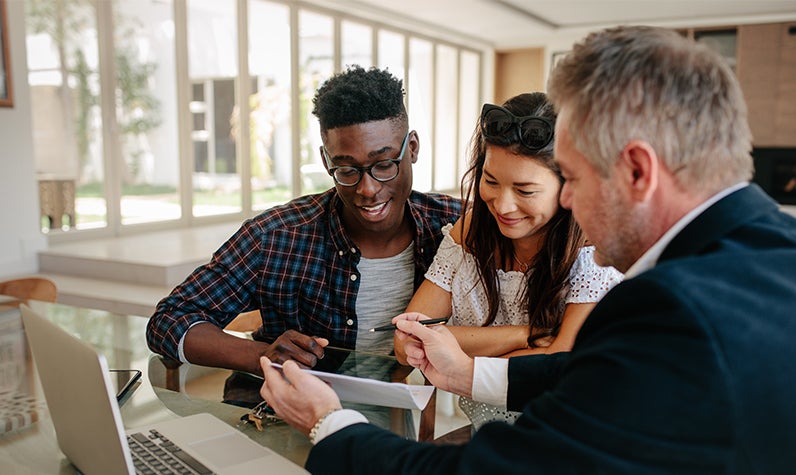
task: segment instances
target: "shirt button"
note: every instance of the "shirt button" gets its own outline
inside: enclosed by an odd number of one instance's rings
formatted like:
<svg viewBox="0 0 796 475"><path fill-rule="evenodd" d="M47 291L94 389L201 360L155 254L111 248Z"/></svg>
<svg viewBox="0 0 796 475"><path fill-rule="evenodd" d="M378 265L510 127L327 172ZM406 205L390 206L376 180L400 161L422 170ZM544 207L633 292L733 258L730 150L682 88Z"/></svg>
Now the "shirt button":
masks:
<svg viewBox="0 0 796 475"><path fill-rule="evenodd" d="M347 325L352 326L354 323L355 322L351 319L348 319L346 322Z"/></svg>
<svg viewBox="0 0 796 475"><path fill-rule="evenodd" d="M343 256L344 253L341 249L339 252L339 256Z"/></svg>
<svg viewBox="0 0 796 475"><path fill-rule="evenodd" d="M357 280L357 276L354 274L353 273L350 277L350 280L355 281Z"/></svg>
<svg viewBox="0 0 796 475"><path fill-rule="evenodd" d="M355 254L356 252L356 248L351 247L353 248L350 249L351 253Z"/></svg>

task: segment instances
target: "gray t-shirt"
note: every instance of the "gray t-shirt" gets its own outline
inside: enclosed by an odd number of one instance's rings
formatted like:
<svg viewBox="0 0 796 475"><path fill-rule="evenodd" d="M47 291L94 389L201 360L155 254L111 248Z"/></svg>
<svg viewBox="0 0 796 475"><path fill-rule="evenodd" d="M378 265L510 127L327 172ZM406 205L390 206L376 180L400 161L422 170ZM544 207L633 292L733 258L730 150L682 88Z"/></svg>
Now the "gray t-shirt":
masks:
<svg viewBox="0 0 796 475"><path fill-rule="evenodd" d="M393 351L393 332L369 332L368 330L377 326L387 325L394 316L403 313L412 297L414 288L414 243L410 243L406 249L396 256L376 259L361 258L358 267L360 274L360 284L356 304L358 327L356 349L364 351L387 354Z"/></svg>

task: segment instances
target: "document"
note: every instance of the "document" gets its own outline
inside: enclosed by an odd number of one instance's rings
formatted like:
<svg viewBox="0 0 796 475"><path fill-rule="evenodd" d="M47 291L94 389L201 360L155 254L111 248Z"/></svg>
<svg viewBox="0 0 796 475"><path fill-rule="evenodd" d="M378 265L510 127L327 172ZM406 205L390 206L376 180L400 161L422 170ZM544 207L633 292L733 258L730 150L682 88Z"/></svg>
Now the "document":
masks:
<svg viewBox="0 0 796 475"><path fill-rule="evenodd" d="M386 382L377 380L304 369L303 371L310 373L330 385L342 402L343 401L398 408L422 410L426 407L434 390L433 386ZM282 369L280 364L271 363L274 367Z"/></svg>

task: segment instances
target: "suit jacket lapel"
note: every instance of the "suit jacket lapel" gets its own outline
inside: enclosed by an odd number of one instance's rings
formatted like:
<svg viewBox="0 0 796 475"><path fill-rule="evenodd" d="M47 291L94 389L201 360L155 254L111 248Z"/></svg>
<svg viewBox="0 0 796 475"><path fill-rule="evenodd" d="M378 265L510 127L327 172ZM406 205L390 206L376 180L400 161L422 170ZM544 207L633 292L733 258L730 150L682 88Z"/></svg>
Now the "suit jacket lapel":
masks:
<svg viewBox="0 0 796 475"><path fill-rule="evenodd" d="M660 256L659 262L670 259L703 252L707 246L739 226L755 219L763 214L778 210L776 203L772 200L754 183L723 198L711 206L698 216L690 223L673 239Z"/></svg>

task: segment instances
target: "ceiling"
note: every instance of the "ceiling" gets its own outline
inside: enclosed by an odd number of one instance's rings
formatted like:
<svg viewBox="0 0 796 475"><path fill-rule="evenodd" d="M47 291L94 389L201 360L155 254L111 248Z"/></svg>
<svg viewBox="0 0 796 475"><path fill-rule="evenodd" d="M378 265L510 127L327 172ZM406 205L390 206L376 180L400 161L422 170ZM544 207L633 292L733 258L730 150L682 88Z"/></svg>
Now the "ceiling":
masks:
<svg viewBox="0 0 796 475"><path fill-rule="evenodd" d="M581 32L618 24L646 24L670 27L715 26L765 22L796 21L796 0L403 0L396 2L386 2L382 0L331 0L339 7L378 17L379 21L386 22L384 12L388 10L392 23L457 36L467 36L496 49L505 49L538 45L560 37L580 36Z"/></svg>

